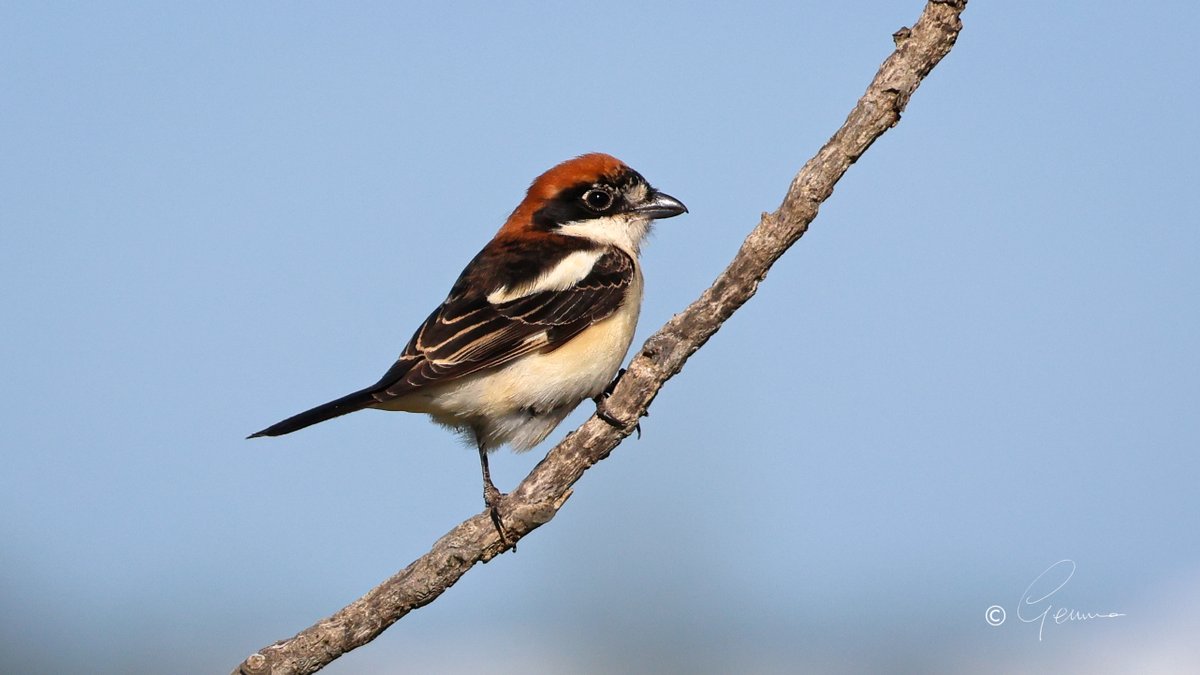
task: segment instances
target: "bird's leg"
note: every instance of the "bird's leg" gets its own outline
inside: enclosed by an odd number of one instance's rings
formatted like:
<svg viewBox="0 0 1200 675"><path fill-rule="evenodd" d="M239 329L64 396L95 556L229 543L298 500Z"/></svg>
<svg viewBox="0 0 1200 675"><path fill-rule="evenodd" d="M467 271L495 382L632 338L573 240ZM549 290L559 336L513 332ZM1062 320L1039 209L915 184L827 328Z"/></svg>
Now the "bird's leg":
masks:
<svg viewBox="0 0 1200 675"><path fill-rule="evenodd" d="M612 394L621 378L626 372L626 368L621 368L613 380L602 393L593 399L597 407L596 414L599 418L614 427L620 429L625 429L628 425L622 422L607 412L604 403ZM634 424L634 428L637 434L637 439L641 438L640 420ZM643 416L649 416L648 410Z"/></svg>
<svg viewBox="0 0 1200 675"><path fill-rule="evenodd" d="M504 546L510 546L510 541L500 518L499 505L503 494L498 490L491 480L487 452L483 443L477 443L481 465L483 482L483 494L485 503L489 510L491 519ZM515 551L515 544L512 545Z"/></svg>

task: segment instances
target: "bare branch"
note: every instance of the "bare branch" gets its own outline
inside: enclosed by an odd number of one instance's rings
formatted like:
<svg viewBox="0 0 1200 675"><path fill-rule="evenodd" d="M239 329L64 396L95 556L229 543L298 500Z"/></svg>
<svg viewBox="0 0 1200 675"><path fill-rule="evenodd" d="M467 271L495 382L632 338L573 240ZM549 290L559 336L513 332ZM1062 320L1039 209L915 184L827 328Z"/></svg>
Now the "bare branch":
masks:
<svg viewBox="0 0 1200 675"><path fill-rule="evenodd" d="M922 80L952 48L961 29L960 15L968 0L929 0L916 24L893 35L896 46L840 129L795 176L779 209L763 215L728 267L697 300L646 341L605 406L611 416L630 422L621 430L593 416L552 450L502 503L503 521L513 543L552 518L571 495L571 487L588 468L606 457L631 431L666 381L680 371L685 363L756 290L773 263L803 235L840 178L877 138L899 122L902 111ZM313 673L347 652L370 641L409 612L433 601L478 562L486 562L505 550L486 511L463 522L437 541L430 551L347 607L292 637L253 653L233 672L245 675Z"/></svg>

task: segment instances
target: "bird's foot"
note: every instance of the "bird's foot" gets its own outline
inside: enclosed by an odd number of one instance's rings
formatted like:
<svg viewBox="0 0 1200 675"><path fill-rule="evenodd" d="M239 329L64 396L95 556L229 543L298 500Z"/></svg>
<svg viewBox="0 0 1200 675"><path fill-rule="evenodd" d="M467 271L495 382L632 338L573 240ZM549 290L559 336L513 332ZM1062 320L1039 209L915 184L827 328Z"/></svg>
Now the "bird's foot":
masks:
<svg viewBox="0 0 1200 675"><path fill-rule="evenodd" d="M596 416L610 425L623 431L631 425L618 419L607 411L605 403L612 394L621 378L625 373L627 369L621 368L613 380L600 395L596 396L593 400L596 405ZM632 425L638 439L642 438L641 437L640 419ZM648 411L641 416L645 417L649 415Z"/></svg>
<svg viewBox="0 0 1200 675"><path fill-rule="evenodd" d="M499 508L502 499L505 495L498 490L493 484L489 483L484 486L484 500L489 512L490 517L503 546L507 548L511 546L515 552L516 547L514 542L510 539L506 529L503 525Z"/></svg>
<svg viewBox="0 0 1200 675"><path fill-rule="evenodd" d="M606 399L612 395L616 387L623 376L627 372L625 368L620 368L612 381L607 386L598 398L602 398Z"/></svg>

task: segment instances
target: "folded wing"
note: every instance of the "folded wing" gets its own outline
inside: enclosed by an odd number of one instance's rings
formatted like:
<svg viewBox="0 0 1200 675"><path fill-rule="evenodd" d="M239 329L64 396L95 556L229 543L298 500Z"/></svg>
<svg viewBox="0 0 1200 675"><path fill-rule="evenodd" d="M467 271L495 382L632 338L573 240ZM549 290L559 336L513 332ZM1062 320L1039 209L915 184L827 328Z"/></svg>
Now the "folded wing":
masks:
<svg viewBox="0 0 1200 675"><path fill-rule="evenodd" d="M494 304L472 284L457 284L447 299L420 327L395 364L372 389L375 401L382 402L405 395L423 387L448 381L505 364L528 353L554 350L591 326L610 316L621 306L636 274L633 260L624 252L614 248L599 254L588 273L566 289L538 290L533 284L527 294Z"/></svg>

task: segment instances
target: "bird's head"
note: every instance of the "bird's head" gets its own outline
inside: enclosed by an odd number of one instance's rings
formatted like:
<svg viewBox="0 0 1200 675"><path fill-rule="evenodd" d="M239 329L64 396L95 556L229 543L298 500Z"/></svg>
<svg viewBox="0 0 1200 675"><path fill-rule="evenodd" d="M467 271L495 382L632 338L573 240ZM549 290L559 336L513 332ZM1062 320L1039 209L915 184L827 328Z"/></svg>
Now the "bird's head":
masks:
<svg viewBox="0 0 1200 675"><path fill-rule="evenodd" d="M614 157L599 152L580 156L557 165L535 179L522 202L512 214L501 232L511 234L554 233L587 238L599 243L615 245L636 255L653 219L672 217L687 212L687 208L678 200L653 188L641 175Z"/></svg>

